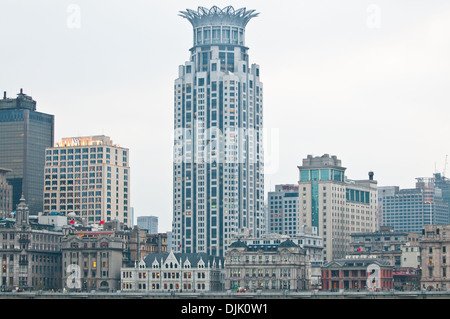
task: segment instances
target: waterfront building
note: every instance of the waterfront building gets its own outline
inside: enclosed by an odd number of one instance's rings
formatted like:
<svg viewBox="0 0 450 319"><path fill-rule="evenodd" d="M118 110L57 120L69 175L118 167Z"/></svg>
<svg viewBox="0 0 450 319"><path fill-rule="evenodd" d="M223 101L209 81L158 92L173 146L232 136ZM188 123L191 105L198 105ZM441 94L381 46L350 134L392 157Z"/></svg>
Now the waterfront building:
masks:
<svg viewBox="0 0 450 319"><path fill-rule="evenodd" d="M279 242L249 244L244 240L239 239L230 245L229 249L226 254L226 280L225 289L237 291L244 289L248 291L254 291L258 290L267 291L281 291L288 290L292 291L307 290L311 289L311 264L306 249L302 248L290 239L286 239Z"/></svg>
<svg viewBox="0 0 450 319"><path fill-rule="evenodd" d="M193 25L193 46L190 50L189 60L179 67L179 75L174 84L174 131L173 196L173 249L178 253L204 253L217 256L224 256L226 250L236 236L243 234L259 237L264 230L264 200L263 115L263 86L260 80L260 67L256 64L250 64L248 52L249 48L245 46L245 28L248 22L258 14L253 11L243 8L235 10L231 5L222 9L215 6L209 9L201 7L196 11L188 9L179 14Z"/></svg>
<svg viewBox="0 0 450 319"><path fill-rule="evenodd" d="M373 173L369 171L369 180L351 180L345 177L345 168L337 157L326 154L317 158L310 155L303 161L303 165L298 167L300 172L299 187L299 205L301 224L314 227L318 230L318 235L323 238L323 258L325 262L344 257L349 253L350 245L350 234L357 232L374 232L377 228L377 183L373 178Z"/></svg>
<svg viewBox="0 0 450 319"><path fill-rule="evenodd" d="M450 257L450 225L425 225L423 228L420 244L421 264L422 273L421 276L421 288L425 290L446 290L450 288L450 269L449 265Z"/></svg>
<svg viewBox="0 0 450 319"><path fill-rule="evenodd" d="M39 224L30 218L30 212L23 196L16 208L14 218L7 218L0 220L0 256L1 260L0 277L0 283L1 291L46 290L51 290L55 291L61 289L62 268L61 253L61 242L63 235L63 231L50 224Z"/></svg>
<svg viewBox="0 0 450 319"><path fill-rule="evenodd" d="M386 261L397 268L411 266L418 268L420 267L420 262L418 258L418 249L420 238L420 234L414 233L394 231L392 227L386 226L382 226L379 230L374 232L356 233L350 234L351 240L350 244L351 248L351 255L362 255L369 254Z"/></svg>
<svg viewBox="0 0 450 319"><path fill-rule="evenodd" d="M172 251L169 253L151 253L139 262L133 267L121 268L121 290L124 292L141 292L146 293L150 292L154 293L163 292L208 292L223 291L224 287L224 266L223 257L212 256L202 253L192 253L188 254L180 253L175 253Z"/></svg>
<svg viewBox="0 0 450 319"><path fill-rule="evenodd" d="M388 262L382 260L370 255L363 255L359 256L347 256L343 259L334 260L324 265L322 269L322 289L332 291L349 290L353 290L357 291L366 290L380 291L393 289L394 285L393 280L393 266Z"/></svg>
<svg viewBox="0 0 450 319"><path fill-rule="evenodd" d="M88 225L98 224L109 221L118 220L130 228L132 221L130 214L130 181L129 150L116 144L108 137L102 136L63 138L60 143L56 143L54 147L50 147L45 150L45 166L44 213L56 212L66 214L73 213L78 217L85 220Z"/></svg>
<svg viewBox="0 0 450 319"><path fill-rule="evenodd" d="M54 138L54 116L49 114L38 112L36 108L36 102L21 89L16 98L7 98L5 91L0 103L0 167L12 170L7 174L7 181L12 187L12 207L14 208L18 205L22 194L26 198L30 213L36 215L43 210L44 166L45 148L53 146Z"/></svg>

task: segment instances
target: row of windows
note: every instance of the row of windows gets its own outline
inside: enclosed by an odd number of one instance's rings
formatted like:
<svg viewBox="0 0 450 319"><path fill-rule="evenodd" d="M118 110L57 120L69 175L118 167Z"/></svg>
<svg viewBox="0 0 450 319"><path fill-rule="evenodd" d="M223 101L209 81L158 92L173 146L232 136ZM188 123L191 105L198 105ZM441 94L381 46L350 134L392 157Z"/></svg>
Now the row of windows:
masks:
<svg viewBox="0 0 450 319"><path fill-rule="evenodd" d="M47 149L46 151L46 155L70 154L91 153L99 153L103 152L103 147L99 147L95 148L96 147L93 147L89 148L78 148L72 149L74 148L64 149ZM123 149L122 153L125 157L127 155L127 151ZM106 148L106 153L110 153L111 149L110 148ZM115 150L115 154L118 154L118 150L116 148Z"/></svg>

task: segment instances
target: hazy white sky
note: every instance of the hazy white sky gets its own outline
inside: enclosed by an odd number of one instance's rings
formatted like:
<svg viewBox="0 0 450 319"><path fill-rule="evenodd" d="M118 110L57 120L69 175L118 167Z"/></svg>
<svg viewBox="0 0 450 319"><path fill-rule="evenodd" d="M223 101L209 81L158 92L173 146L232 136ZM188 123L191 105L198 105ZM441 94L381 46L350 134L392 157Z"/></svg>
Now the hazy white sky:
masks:
<svg viewBox="0 0 450 319"><path fill-rule="evenodd" d="M39 111L55 115L55 142L64 137L103 134L110 136L114 142L130 149L131 180L131 200L136 216L154 215L159 217L159 232L171 230L172 211L173 83L178 74L178 66L188 60L192 41L192 27L188 21L178 16L179 11L190 8L232 5L236 8L256 9L261 15L251 20L246 29L246 44L250 49L250 62L259 64L264 85L264 122L267 132L280 138L266 147L266 157L272 159L265 176L266 191L281 183L296 183L298 179L298 166L307 155L321 156L326 153L338 156L351 179L366 179L368 171L373 171L380 186L397 185L403 188L414 187L416 177L430 176L436 171L444 171L446 155L450 153L450 127L448 123L450 112L450 2L446 0L372 0L225 1L83 0L1 0L0 5L0 91L6 91L11 98L22 88L36 100Z"/></svg>

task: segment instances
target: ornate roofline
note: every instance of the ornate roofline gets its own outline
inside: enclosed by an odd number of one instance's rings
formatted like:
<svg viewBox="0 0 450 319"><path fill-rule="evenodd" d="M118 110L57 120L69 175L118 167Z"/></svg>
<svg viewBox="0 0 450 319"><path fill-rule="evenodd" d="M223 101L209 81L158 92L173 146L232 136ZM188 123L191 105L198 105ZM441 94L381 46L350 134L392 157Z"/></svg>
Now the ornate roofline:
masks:
<svg viewBox="0 0 450 319"><path fill-rule="evenodd" d="M190 9L186 9L186 11L180 11L180 16L189 20L194 28L199 26L208 25L223 25L221 24L230 25L228 24L235 25L245 28L250 19L259 15L259 13L255 13L255 10L247 10L246 8L242 8L235 10L233 6L228 6L222 9L216 6L211 7L210 9L203 7L199 6L196 12Z"/></svg>

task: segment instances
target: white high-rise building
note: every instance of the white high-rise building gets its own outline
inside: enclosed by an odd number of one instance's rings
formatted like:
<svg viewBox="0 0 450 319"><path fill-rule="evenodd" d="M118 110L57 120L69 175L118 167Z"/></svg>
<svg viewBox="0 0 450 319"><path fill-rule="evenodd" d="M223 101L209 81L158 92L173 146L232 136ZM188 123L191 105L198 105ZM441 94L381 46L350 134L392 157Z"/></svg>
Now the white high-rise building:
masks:
<svg viewBox="0 0 450 319"><path fill-rule="evenodd" d="M259 65L249 63L248 49L245 45L245 28L250 19L258 15L254 10L238 9L229 6L223 9L214 6L210 9L199 7L197 11L188 10L179 14L189 20L194 30L194 44L190 51L190 59L179 67L179 77L175 80L174 91L174 133L173 200L173 249L177 252L204 252L212 255L223 256L226 249L235 237L241 234L249 236L260 236L264 228L264 167L262 130L263 124L263 87L260 81Z"/></svg>

